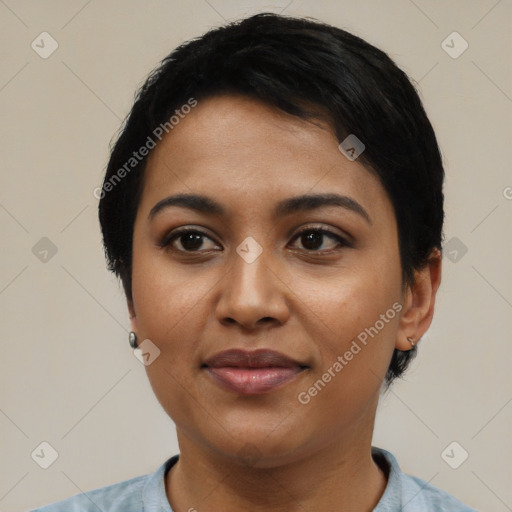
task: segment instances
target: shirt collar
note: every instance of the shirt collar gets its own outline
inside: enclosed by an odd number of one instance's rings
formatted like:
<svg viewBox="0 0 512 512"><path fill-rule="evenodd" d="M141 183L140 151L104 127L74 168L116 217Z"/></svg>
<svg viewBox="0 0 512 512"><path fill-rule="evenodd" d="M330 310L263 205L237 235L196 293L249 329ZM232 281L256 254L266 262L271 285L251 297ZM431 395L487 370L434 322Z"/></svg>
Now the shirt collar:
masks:
<svg viewBox="0 0 512 512"><path fill-rule="evenodd" d="M160 466L157 471L150 476L144 487L142 495L143 507L143 512L173 512L168 501L165 489L165 477L169 470L175 465L179 458L179 455L174 455Z"/></svg>
<svg viewBox="0 0 512 512"><path fill-rule="evenodd" d="M373 512L386 512L390 510L401 510L402 482L400 468L396 459L391 453L383 449L375 447L372 447L372 456L379 466L388 466L388 481L385 490Z"/></svg>
<svg viewBox="0 0 512 512"><path fill-rule="evenodd" d="M402 487L402 482L400 477L401 471L396 458L389 452L380 448L372 447L372 456L379 466L388 468L388 481L384 493L373 512L385 512L391 510L398 510L401 505ZM175 465L179 458L179 455L174 455L162 464L149 478L143 490L143 512L173 512L168 501L165 489L165 478L169 470Z"/></svg>

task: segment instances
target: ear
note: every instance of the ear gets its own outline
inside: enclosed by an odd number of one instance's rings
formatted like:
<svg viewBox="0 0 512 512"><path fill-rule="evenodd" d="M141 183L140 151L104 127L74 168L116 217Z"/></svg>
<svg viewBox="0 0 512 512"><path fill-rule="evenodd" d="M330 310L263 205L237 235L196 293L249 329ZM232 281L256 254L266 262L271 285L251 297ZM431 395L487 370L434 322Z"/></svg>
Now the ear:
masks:
<svg viewBox="0 0 512 512"><path fill-rule="evenodd" d="M427 265L421 269L415 272L415 281L413 285L407 287L404 296L403 306L395 348L399 350L406 351L412 348L411 344L407 338L413 338L416 344L428 329L431 324L433 316L436 294L441 281L442 256L438 248L431 251Z"/></svg>
<svg viewBox="0 0 512 512"><path fill-rule="evenodd" d="M129 313L131 326L131 331L137 332L137 323L135 310L133 302L133 300L129 299L127 299L127 305Z"/></svg>

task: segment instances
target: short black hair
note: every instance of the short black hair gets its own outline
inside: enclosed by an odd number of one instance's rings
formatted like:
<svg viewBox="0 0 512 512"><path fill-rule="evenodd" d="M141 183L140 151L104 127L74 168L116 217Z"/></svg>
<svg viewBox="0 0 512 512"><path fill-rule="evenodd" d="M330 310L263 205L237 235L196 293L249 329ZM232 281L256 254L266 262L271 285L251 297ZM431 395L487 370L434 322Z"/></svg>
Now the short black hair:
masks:
<svg viewBox="0 0 512 512"><path fill-rule="evenodd" d="M133 106L112 149L100 195L99 216L108 268L121 278L127 299L131 300L132 244L134 223L143 187L147 156L134 158L134 151L147 146L159 127L172 128L169 120L185 104L222 94L241 94L303 119L328 118L340 143L351 133L363 142L365 149L358 159L368 170L378 176L393 205L397 223L403 284L414 284L414 271L425 267L433 248L441 250L443 219L443 189L444 172L441 155L434 132L415 87L407 76L387 54L360 38L344 30L310 18L298 18L270 13L262 13L210 30L202 36L184 43L171 52L149 76L138 92ZM406 352L395 349L386 376L387 385L403 373L416 353L416 347Z"/></svg>

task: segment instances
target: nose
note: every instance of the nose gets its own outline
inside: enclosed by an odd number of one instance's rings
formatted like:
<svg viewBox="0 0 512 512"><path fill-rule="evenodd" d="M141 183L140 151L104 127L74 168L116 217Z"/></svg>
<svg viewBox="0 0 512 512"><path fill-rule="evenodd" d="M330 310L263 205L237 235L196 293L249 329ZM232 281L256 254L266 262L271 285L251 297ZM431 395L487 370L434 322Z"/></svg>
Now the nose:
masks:
<svg viewBox="0 0 512 512"><path fill-rule="evenodd" d="M264 326L283 325L289 317L289 308L288 299L290 292L279 273L276 264L271 264L264 250L257 259L249 263L235 252L233 256L233 263L230 270L220 282L221 292L216 309L216 316L219 322L225 325L237 324L247 329L253 330Z"/></svg>

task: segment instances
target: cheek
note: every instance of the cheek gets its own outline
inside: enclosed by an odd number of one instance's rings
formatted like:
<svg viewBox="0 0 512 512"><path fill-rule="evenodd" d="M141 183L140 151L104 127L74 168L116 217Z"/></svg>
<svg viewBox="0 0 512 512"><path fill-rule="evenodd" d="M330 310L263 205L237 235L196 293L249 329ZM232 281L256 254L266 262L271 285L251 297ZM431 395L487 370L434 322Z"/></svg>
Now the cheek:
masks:
<svg viewBox="0 0 512 512"><path fill-rule="evenodd" d="M160 350L158 357L145 368L150 384L157 399L167 413L177 424L186 427L194 416L198 404L193 388L199 365L198 350L202 332L207 320L205 308L209 286L204 277L190 279L190 272L186 280L182 273L161 264L159 258L139 256L134 258L132 284L137 317L137 328L140 339L150 339Z"/></svg>
<svg viewBox="0 0 512 512"><path fill-rule="evenodd" d="M201 322L202 317L199 313L211 286L208 271L198 271L193 273L188 269L176 264L172 265L163 253L157 255L150 249L141 248L134 256L132 282L134 303L137 316L137 327L141 334L162 344L175 338L174 331L188 327L189 331L197 324Z"/></svg>
<svg viewBox="0 0 512 512"><path fill-rule="evenodd" d="M395 302L400 300L401 296L399 268L384 262L374 262L370 265L365 265L355 269L344 269L336 275L329 276L322 280L308 279L293 280L294 292L311 312L304 311L304 315L320 327L325 327L325 332L345 340L352 338L365 328L374 324Z"/></svg>
<svg viewBox="0 0 512 512"><path fill-rule="evenodd" d="M176 421L175 414L179 414L184 422L191 413L190 397L194 394L195 382L200 371L202 342L212 328L212 319L214 315L212 300L213 289L223 275L219 270L208 266L191 268L186 265L172 264L170 259L150 251L141 251L134 256L133 275L133 294L137 316L137 326L141 339L149 339L161 350L158 358L150 365L146 366L146 371L155 395L171 417Z"/></svg>
<svg viewBox="0 0 512 512"><path fill-rule="evenodd" d="M380 387L380 381L384 377L395 346L401 307L400 268L396 261L375 260L372 265L365 265L360 270L320 283L303 282L301 296L308 298L304 300L304 318L308 318L307 327L311 339L315 340L319 364L308 384L314 384L319 378L329 383L330 392L324 394L324 399L342 402L347 397L363 394L371 394Z"/></svg>

